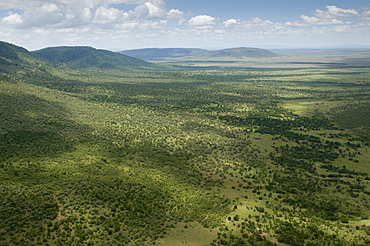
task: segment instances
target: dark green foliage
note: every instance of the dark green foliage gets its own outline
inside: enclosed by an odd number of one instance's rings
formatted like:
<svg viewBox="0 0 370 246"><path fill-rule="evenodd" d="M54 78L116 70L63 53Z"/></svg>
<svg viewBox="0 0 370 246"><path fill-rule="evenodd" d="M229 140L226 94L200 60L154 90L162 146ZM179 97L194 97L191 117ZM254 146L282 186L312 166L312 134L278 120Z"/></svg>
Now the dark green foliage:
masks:
<svg viewBox="0 0 370 246"><path fill-rule="evenodd" d="M29 189L25 187L19 186L2 186L1 193L2 200L1 201L1 209L2 207L1 219L3 224L7 224L10 221L14 223L21 223L17 226L22 226L22 223L27 223L37 221L41 222L44 220L52 220L56 218L58 210L58 207L50 193L46 193L42 191L35 189Z"/></svg>
<svg viewBox="0 0 370 246"><path fill-rule="evenodd" d="M370 114L370 104L366 102L365 103L361 103L357 105L349 105L345 107L340 107L332 110L332 117L335 122L342 127L349 129L362 139L369 145L370 143Z"/></svg>
<svg viewBox="0 0 370 246"><path fill-rule="evenodd" d="M97 51L96 50L96 49L92 47L84 47L80 46L82 47L59 47L47 48L35 51L33 51L34 54L39 57L46 60L50 61L54 63L59 63L63 64L76 60L80 59L86 56L91 52Z"/></svg>
<svg viewBox="0 0 370 246"><path fill-rule="evenodd" d="M71 144L64 140L54 132L46 132L24 131L11 131L6 134L0 135L0 160L4 161L8 159L19 158L36 158L42 156L52 156L60 152L68 151L72 148Z"/></svg>
<svg viewBox="0 0 370 246"><path fill-rule="evenodd" d="M20 47L4 42L0 41L0 57L2 57L2 59L10 61L20 61L21 59L19 56L19 54L25 54L30 53L25 49Z"/></svg>
<svg viewBox="0 0 370 246"><path fill-rule="evenodd" d="M321 128L331 130L336 128L330 123L328 119L321 117L299 117L295 115L290 115L289 119L281 119L274 117L266 112L263 112L258 115L258 117L254 116L243 117L237 116L221 116L220 119L229 122L234 125L242 127L253 127L257 129L257 132L264 134L277 135L281 135L286 137L290 140L299 140L318 141L319 137L310 136L306 134L301 134L290 131L295 128L303 128L307 130L316 130ZM284 112L279 109L274 109L275 112Z"/></svg>
<svg viewBox="0 0 370 246"><path fill-rule="evenodd" d="M0 71L1 75L5 77L5 78L9 77L13 77L15 73L23 72L22 70L34 65L37 64L37 66L43 63L35 56L24 48L16 46L15 45L0 41Z"/></svg>

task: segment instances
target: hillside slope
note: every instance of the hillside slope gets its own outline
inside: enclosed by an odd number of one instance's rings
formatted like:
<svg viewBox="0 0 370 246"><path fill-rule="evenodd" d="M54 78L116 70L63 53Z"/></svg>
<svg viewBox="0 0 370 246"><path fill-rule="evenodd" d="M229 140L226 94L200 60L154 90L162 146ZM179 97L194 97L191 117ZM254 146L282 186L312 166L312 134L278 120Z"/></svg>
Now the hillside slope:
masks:
<svg viewBox="0 0 370 246"><path fill-rule="evenodd" d="M83 69L87 68L108 69L142 68L151 68L155 67L155 65L140 59L135 58L118 53L105 50L100 50L90 47L81 46L71 47L64 46L60 47L50 47L32 52L37 56L43 59L54 63L61 64L65 65L71 68Z"/></svg>
<svg viewBox="0 0 370 246"><path fill-rule="evenodd" d="M16 60L20 60L20 55L23 54L27 54L28 52L26 49L16 46L12 44L0 41L0 57L1 61L8 61L9 63L9 60L15 61Z"/></svg>
<svg viewBox="0 0 370 246"><path fill-rule="evenodd" d="M5 72L10 72L13 70L20 70L21 67L33 66L42 64L46 64L34 55L24 48L5 42L0 41L0 71Z"/></svg>

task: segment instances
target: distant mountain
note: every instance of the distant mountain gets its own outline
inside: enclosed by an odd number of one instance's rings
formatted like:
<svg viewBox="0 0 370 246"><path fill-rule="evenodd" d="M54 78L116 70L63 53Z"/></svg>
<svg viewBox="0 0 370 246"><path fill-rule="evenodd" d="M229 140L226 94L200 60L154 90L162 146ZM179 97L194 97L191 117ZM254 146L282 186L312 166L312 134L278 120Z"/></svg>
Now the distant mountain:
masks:
<svg viewBox="0 0 370 246"><path fill-rule="evenodd" d="M254 48L249 48L241 47L239 48L234 48L226 49L211 51L203 49L181 48L164 48L160 49L156 48L138 49L122 51L120 53L134 57L143 59L148 60L158 60L166 58L185 57L192 57L197 59L202 58L253 58L272 57L276 57L280 55L264 49Z"/></svg>
<svg viewBox="0 0 370 246"><path fill-rule="evenodd" d="M63 47L51 47L35 51L32 53L43 59L54 63L61 64L65 65L71 68L83 69L87 68L108 69L142 68L148 68L155 67L156 65L140 59L135 58L116 52L109 51L105 50L99 50L92 47L81 46L77 46L73 47L61 46Z"/></svg>
<svg viewBox="0 0 370 246"><path fill-rule="evenodd" d="M120 53L137 58L139 58L149 60L154 60L159 58L172 57L173 57L196 56L204 52L208 52L208 51L204 49L184 48L147 48L143 49L137 49L122 51Z"/></svg>
<svg viewBox="0 0 370 246"><path fill-rule="evenodd" d="M275 57L280 56L277 54L272 52L265 49L255 48L249 48L241 47L239 48L234 48L218 50L205 52L201 54L198 55L198 57L209 58L256 58L271 57Z"/></svg>

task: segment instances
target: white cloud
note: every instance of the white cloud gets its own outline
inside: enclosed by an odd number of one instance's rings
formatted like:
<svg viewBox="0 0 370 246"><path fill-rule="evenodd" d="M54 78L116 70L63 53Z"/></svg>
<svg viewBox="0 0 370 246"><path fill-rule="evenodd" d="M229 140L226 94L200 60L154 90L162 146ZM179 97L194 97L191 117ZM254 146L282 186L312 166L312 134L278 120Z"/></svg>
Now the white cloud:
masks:
<svg viewBox="0 0 370 246"><path fill-rule="evenodd" d="M180 20L179 18L178 25L179 26L183 25L186 21L186 19L185 18L181 18Z"/></svg>
<svg viewBox="0 0 370 246"><path fill-rule="evenodd" d="M139 26L139 23L133 21L131 22L127 22L127 21L123 23L118 26L119 28L124 29L131 29L135 28Z"/></svg>
<svg viewBox="0 0 370 246"><path fill-rule="evenodd" d="M23 23L22 16L17 13L15 13L3 18L2 22L7 25L19 25Z"/></svg>
<svg viewBox="0 0 370 246"><path fill-rule="evenodd" d="M171 9L167 14L169 19L180 19L184 17L184 13L178 9Z"/></svg>
<svg viewBox="0 0 370 246"><path fill-rule="evenodd" d="M64 5L67 6L74 6L79 8L83 8L85 7L89 8L96 9L101 6L107 6L111 4L120 4L122 3L127 4L138 5L143 4L147 2L151 2L155 4L164 4L164 0L12 0L8 1L0 1L0 9L16 9L25 10L31 8L37 8L47 3L52 3L58 6Z"/></svg>
<svg viewBox="0 0 370 246"><path fill-rule="evenodd" d="M90 9L88 8L83 8L81 12L81 13L80 17L82 22L85 23L92 19L92 13Z"/></svg>
<svg viewBox="0 0 370 246"><path fill-rule="evenodd" d="M323 25L338 24L343 24L344 22L337 19L321 19L317 17L310 17L305 15L301 15L301 19L306 23L311 24Z"/></svg>
<svg viewBox="0 0 370 246"><path fill-rule="evenodd" d="M146 3L137 7L136 7L134 11L129 11L128 14L128 19L132 20L149 19L163 19L167 17L167 14L164 8L161 7L161 5L158 6L152 3L148 2L146 2Z"/></svg>
<svg viewBox="0 0 370 246"><path fill-rule="evenodd" d="M280 25L282 24L272 22L268 20L263 20L257 17L254 17L249 20L245 21L244 21L233 19L229 19L221 23L226 28L228 28L232 26L242 28L246 28L250 29L257 28L261 29L262 28L274 28L278 25L282 26Z"/></svg>
<svg viewBox="0 0 370 246"><path fill-rule="evenodd" d="M303 23L317 25L335 25L349 23L342 21L342 20L353 17L357 17L360 16L360 13L353 9L345 9L339 8L335 6L326 6L326 11L321 10L317 9L314 12L314 16L310 17L311 16L301 15L300 17L303 22ZM300 23L295 22L298 26Z"/></svg>
<svg viewBox="0 0 370 246"><path fill-rule="evenodd" d="M253 18L252 19L252 20L248 22L248 24L262 26L271 25L275 24L274 23L268 20L263 20L257 17Z"/></svg>
<svg viewBox="0 0 370 246"><path fill-rule="evenodd" d="M363 12L362 17L363 18L366 20L370 20L370 8L365 8Z"/></svg>
<svg viewBox="0 0 370 246"><path fill-rule="evenodd" d="M351 27L347 25L339 25L334 27L333 26L333 30L334 32L338 32L340 33L348 31L348 29Z"/></svg>
<svg viewBox="0 0 370 246"><path fill-rule="evenodd" d="M3 39L8 40L14 43L25 44L30 47L47 45L47 43L53 43L53 45L77 45L77 44L94 46L94 43L102 42L101 45L104 46L118 40L132 40L138 37L152 37L157 36L164 27L168 25L168 20L172 19L186 22L185 16L181 10L177 9L166 9L166 5L164 0L26 0L0 1L0 10L16 9L14 13L10 11L2 18L0 16L0 28ZM127 12L122 10L118 4L130 4L134 5L134 9Z"/></svg>
<svg viewBox="0 0 370 246"><path fill-rule="evenodd" d="M222 23L226 28L227 28L238 23L239 22L235 19L229 19L225 21Z"/></svg>
<svg viewBox="0 0 370 246"><path fill-rule="evenodd" d="M32 9L28 9L23 13L20 16L22 21L17 25L19 28L40 27L46 25L53 25L58 23L63 20L63 10L56 5L52 3L45 3L36 10Z"/></svg>
<svg viewBox="0 0 370 246"><path fill-rule="evenodd" d="M109 8L105 7L101 6L103 7L100 7L95 11L94 18L93 22L99 24L107 24L119 21L121 19L124 17L124 13L123 12L113 8Z"/></svg>
<svg viewBox="0 0 370 246"><path fill-rule="evenodd" d="M320 22L320 19L316 17L310 17L305 15L301 15L300 17L303 21L307 23L311 23L316 24Z"/></svg>
<svg viewBox="0 0 370 246"><path fill-rule="evenodd" d="M328 11L324 11L317 9L316 8L314 15L319 18L322 19L327 19L346 18L356 16L360 15L359 14L356 10L352 9L345 9L339 8L335 6L326 6L327 10Z"/></svg>
<svg viewBox="0 0 370 246"><path fill-rule="evenodd" d="M142 29L156 29L160 28L167 23L165 22L167 21L163 20L161 21L147 21L139 25L139 28ZM152 33L151 35L155 34L156 35L158 34L156 33Z"/></svg>
<svg viewBox="0 0 370 246"><path fill-rule="evenodd" d="M151 19L156 20L164 20L170 18L181 18L183 15L180 10L171 10L167 13L164 0L26 0L11 0L13 1L0 3L0 9L8 9L12 8L25 11L23 13L11 14L0 20L4 24L10 24L18 28L36 28L34 27L57 28L72 27L87 24L96 24L103 28L111 28L113 24L122 23L126 21L130 22L134 20L140 22L144 22ZM120 3L138 5L133 11L125 12L114 7L115 5ZM107 25L103 27L102 25Z"/></svg>
<svg viewBox="0 0 370 246"><path fill-rule="evenodd" d="M192 17L188 22L189 25L192 26L211 26L215 24L215 22L216 18L211 16L205 15L197 15L199 16Z"/></svg>
<svg viewBox="0 0 370 246"><path fill-rule="evenodd" d="M146 6L148 9L148 15L146 17L150 18L161 19L165 19L167 17L167 13L165 9L159 3L158 5L148 2L141 6Z"/></svg>
<svg viewBox="0 0 370 246"><path fill-rule="evenodd" d="M363 36L365 41L370 39L370 8L355 9L345 9L334 6L327 6L324 10L314 9L311 15L297 15L296 19L289 20L284 23L274 22L256 17L245 19L229 18L223 20L207 12L203 14L191 17L184 13L182 9L167 9L165 0L12 0L0 1L0 9L5 16L0 19L0 36L4 39L17 44L32 47L59 45L88 45L104 47L125 47L125 43L130 42L134 47L141 46L164 46L168 44L189 46L196 43L206 45L208 41L212 39L212 45L226 43L228 46L235 42L243 42L242 46L252 40L271 42L276 39L292 40L297 37L314 40L310 36L321 37L337 36L348 37L354 34ZM130 11L121 10L124 4L130 4ZM15 9L12 13L11 9Z"/></svg>

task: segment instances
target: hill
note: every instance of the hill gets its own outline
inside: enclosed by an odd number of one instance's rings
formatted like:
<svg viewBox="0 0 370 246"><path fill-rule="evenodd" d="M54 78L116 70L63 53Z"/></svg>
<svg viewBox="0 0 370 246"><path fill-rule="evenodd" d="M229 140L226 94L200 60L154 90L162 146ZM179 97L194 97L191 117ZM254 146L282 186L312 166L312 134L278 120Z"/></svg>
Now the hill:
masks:
<svg viewBox="0 0 370 246"><path fill-rule="evenodd" d="M6 42L0 41L0 67L1 71L5 72L6 71L8 72L13 69L18 69L23 66L23 67L26 66L44 63L44 62L39 59L34 55L24 48L11 44Z"/></svg>
<svg viewBox="0 0 370 246"><path fill-rule="evenodd" d="M137 49L122 51L120 53L130 56L143 59L150 60L154 60L159 58L174 57L178 57L191 56L198 55L204 52L208 51L203 49L185 48L146 48L144 49Z"/></svg>
<svg viewBox="0 0 370 246"><path fill-rule="evenodd" d="M23 81L32 84L44 86L47 85L51 86L53 84L60 83L60 85L66 82L62 77L66 74L68 69L65 67L59 66L55 66L55 64L49 62L38 57L33 53L22 47L17 46L9 43L0 41L0 74L2 78L7 81ZM67 82L70 83L71 81Z"/></svg>
<svg viewBox="0 0 370 246"><path fill-rule="evenodd" d="M151 68L155 67L155 65L140 59L134 58L120 53L104 50L100 50L92 47L80 46L71 47L64 46L60 47L51 47L35 51L32 53L43 59L54 63L66 65L67 67L79 69L93 68L100 69L116 69L139 68Z"/></svg>
<svg viewBox="0 0 370 246"><path fill-rule="evenodd" d="M265 49L253 48L249 48L242 47L238 48L234 48L218 50L205 52L201 54L200 54L196 57L207 58L258 58L271 57L275 57L279 56L279 55Z"/></svg>
<svg viewBox="0 0 370 246"><path fill-rule="evenodd" d="M9 62L5 64L9 64L10 61L14 62L15 61L19 61L20 59L21 54L27 54L28 52L26 49L16 46L12 44L0 41L0 58L2 62L0 63L4 63L5 61Z"/></svg>

